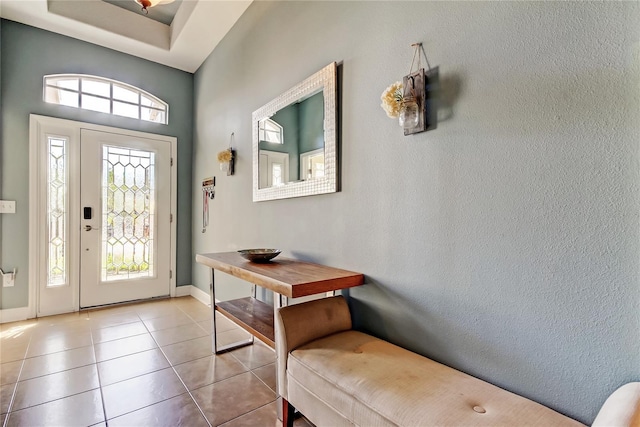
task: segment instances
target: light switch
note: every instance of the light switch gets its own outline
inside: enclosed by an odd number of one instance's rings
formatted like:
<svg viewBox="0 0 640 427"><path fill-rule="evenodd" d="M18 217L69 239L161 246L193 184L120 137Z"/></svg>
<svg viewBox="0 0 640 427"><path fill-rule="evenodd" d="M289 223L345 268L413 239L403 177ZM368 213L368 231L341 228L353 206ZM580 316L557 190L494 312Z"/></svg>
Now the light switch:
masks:
<svg viewBox="0 0 640 427"><path fill-rule="evenodd" d="M16 211L16 202L14 201L0 200L0 213L15 213Z"/></svg>

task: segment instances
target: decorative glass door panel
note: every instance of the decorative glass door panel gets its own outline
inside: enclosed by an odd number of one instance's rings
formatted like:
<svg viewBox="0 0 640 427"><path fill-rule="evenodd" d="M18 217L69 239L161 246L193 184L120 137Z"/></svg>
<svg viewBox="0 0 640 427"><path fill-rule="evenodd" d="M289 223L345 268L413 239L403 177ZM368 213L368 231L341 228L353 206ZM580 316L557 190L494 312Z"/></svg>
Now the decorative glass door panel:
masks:
<svg viewBox="0 0 640 427"><path fill-rule="evenodd" d="M103 146L102 208L102 254L101 275L103 281L123 280L131 278L155 277L155 202L156 198L155 183L155 152L108 146Z"/></svg>
<svg viewBox="0 0 640 427"><path fill-rule="evenodd" d="M170 291L170 165L171 149L170 142L95 131L82 130L81 135L81 204L84 215L82 220L81 245L80 306L87 307L167 295Z"/></svg>
<svg viewBox="0 0 640 427"><path fill-rule="evenodd" d="M47 232L48 236L47 267L47 287L63 286L68 285L67 275L68 267L67 263L68 257L68 208L68 171L67 138L48 136L47 141L48 148L47 153L48 166L47 171Z"/></svg>

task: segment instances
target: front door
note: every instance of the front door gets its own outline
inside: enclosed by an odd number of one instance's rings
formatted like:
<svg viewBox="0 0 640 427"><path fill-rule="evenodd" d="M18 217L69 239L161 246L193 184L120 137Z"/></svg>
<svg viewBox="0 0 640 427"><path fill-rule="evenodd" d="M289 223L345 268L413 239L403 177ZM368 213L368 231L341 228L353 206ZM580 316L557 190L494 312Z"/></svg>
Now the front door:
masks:
<svg viewBox="0 0 640 427"><path fill-rule="evenodd" d="M176 138L40 116L32 115L30 121L30 225L29 242L30 264L30 305L33 315L42 316L75 311L81 308L170 295L176 284L171 272L175 263L175 226L171 212L175 209L176 197L173 189L176 181L172 158L176 151Z"/></svg>
<svg viewBox="0 0 640 427"><path fill-rule="evenodd" d="M168 141L150 139L82 129L81 134L81 174L80 203L81 207L80 250L80 307L88 307L166 295L170 295L170 263L171 182L170 175L171 147Z"/></svg>

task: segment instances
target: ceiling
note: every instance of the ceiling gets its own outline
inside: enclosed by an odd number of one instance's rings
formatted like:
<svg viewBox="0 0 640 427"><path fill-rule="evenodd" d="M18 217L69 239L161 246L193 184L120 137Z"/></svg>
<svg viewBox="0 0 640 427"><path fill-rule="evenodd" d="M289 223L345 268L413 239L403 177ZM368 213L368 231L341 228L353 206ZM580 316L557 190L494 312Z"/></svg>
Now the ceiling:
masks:
<svg viewBox="0 0 640 427"><path fill-rule="evenodd" d="M189 72L195 72L248 7L253 0L177 0L172 3L159 5L149 9L148 16L141 12L138 4L132 0L0 0L0 17L65 35L116 50Z"/></svg>
<svg viewBox="0 0 640 427"><path fill-rule="evenodd" d="M146 14L142 10L141 6L136 1L128 0L101 0L114 5L136 13L144 15L150 19L160 22L170 26L183 0L175 0L170 3L162 4L161 7L155 7L149 8Z"/></svg>

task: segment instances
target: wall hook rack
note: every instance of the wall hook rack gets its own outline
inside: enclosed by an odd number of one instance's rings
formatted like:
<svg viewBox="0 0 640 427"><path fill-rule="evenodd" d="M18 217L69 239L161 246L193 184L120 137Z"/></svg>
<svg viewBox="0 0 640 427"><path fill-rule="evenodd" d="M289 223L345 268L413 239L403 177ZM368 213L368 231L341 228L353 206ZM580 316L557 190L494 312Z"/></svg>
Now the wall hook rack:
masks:
<svg viewBox="0 0 640 427"><path fill-rule="evenodd" d="M206 229L209 224L209 200L213 200L215 196L215 176L204 179L202 182L203 205L202 210L203 208L203 224L202 233L206 233Z"/></svg>

